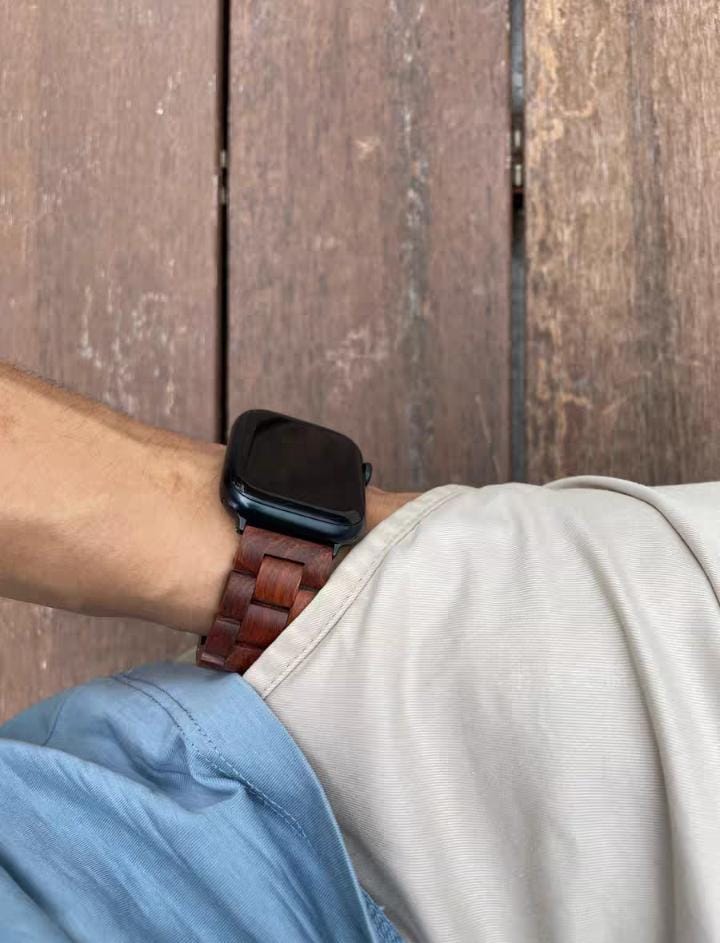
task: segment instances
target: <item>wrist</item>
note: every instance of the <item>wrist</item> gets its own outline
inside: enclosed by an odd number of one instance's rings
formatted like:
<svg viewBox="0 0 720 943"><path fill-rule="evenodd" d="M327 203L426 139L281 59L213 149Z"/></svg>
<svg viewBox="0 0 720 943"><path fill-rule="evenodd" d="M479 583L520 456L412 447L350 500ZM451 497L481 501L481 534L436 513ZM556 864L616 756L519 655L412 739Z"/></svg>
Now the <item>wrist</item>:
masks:
<svg viewBox="0 0 720 943"><path fill-rule="evenodd" d="M370 486L366 490L366 506L367 528L368 532L401 507L418 496L417 492L389 492Z"/></svg>
<svg viewBox="0 0 720 943"><path fill-rule="evenodd" d="M202 443L139 423L104 406L58 389L0 364L0 418L4 424L3 459L0 468L0 596L95 615L141 618L202 635L210 625L236 551L238 539L233 522L219 501L219 484L225 448ZM367 492L367 527L371 529L414 495L393 495L371 487Z"/></svg>
<svg viewBox="0 0 720 943"><path fill-rule="evenodd" d="M140 565L137 569L137 592L133 602L134 616L192 633L203 634L211 622L237 547L238 536L234 524L219 500L219 483L224 455L223 446L192 442L180 454L173 448L149 449L153 453L147 455L151 482L141 498L133 503L136 538L133 543Z"/></svg>
<svg viewBox="0 0 720 943"><path fill-rule="evenodd" d="M147 456L154 484L141 502L136 502L134 515L138 523L138 536L145 546L138 556L144 561L140 569L135 616L190 632L204 635L212 621L237 549L238 537L233 521L219 501L219 484L224 456L223 446L194 443L179 456L175 449L154 451ZM391 493L369 486L366 494L368 531L374 527L405 503L415 497L414 493Z"/></svg>

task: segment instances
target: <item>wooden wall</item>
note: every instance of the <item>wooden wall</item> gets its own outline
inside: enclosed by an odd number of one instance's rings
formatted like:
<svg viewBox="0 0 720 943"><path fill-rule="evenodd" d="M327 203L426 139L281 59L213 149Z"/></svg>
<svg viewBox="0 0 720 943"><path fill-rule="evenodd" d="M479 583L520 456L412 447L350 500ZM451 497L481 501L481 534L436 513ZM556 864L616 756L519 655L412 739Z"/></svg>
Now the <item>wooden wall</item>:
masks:
<svg viewBox="0 0 720 943"><path fill-rule="evenodd" d="M221 436L229 418L250 404L275 407L343 428L358 439L385 487L425 488L450 480L482 484L517 477L537 481L593 471L660 483L720 476L720 436L713 416L720 380L713 327L718 299L720 177L720 13L712 0L596 0L525 0L524 98L514 97L515 120L524 121L524 184L512 200L510 40L510 0L371 0L360 5L329 0L121 0L109 7L82 0L23 5L0 0L0 355L148 420L209 438ZM7 603L0 605L0 718L67 684L187 648L187 639L154 627L85 619ZM217 201L221 150L227 149L226 204ZM26 655L8 654L21 637Z"/></svg>
<svg viewBox="0 0 720 943"><path fill-rule="evenodd" d="M388 488L423 489L444 481L495 482L509 477L510 297L509 92L508 8L506 0L480 4L450 0L401 0L356 4L327 0L233 0L231 30L229 229L230 245L230 413L258 401L345 429L356 438L377 469L377 482Z"/></svg>
<svg viewBox="0 0 720 943"><path fill-rule="evenodd" d="M527 475L532 482L585 472L617 475L653 484L720 478L720 346L716 330L720 309L720 10L716 0L596 0L593 4L563 0L526 0L527 401Z"/></svg>

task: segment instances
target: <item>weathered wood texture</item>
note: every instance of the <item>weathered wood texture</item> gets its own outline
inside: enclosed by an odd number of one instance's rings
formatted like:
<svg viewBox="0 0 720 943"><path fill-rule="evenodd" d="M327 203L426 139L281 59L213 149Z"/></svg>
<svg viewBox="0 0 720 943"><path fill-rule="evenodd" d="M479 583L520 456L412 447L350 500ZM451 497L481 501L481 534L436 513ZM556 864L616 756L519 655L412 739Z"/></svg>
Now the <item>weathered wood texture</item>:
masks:
<svg viewBox="0 0 720 943"><path fill-rule="evenodd" d="M122 0L109 5L83 0L55 0L51 3L1 3L0 12L0 355L149 421L211 438L216 424L216 180L216 97L217 25L215 7L184 0ZM0 605L0 717L5 717L42 696L83 679L188 648L188 638L160 628L81 618L8 603ZM41 468L27 482L41 493Z"/></svg>
<svg viewBox="0 0 720 943"><path fill-rule="evenodd" d="M653 483L720 478L720 346L717 342L720 257L720 10L715 0L664 0L650 3L616 0L583 3L564 0L529 0L526 11L527 87L527 366L528 472L533 482L585 471L618 475Z"/></svg>
<svg viewBox="0 0 720 943"><path fill-rule="evenodd" d="M355 437L377 468L377 481L387 487L424 488L443 481L494 482L509 476L509 274L510 256L508 12L506 0L478 4L451 0L373 0L361 4L328 0L235 0L232 5L230 125L230 415L251 404L287 411L346 430Z"/></svg>

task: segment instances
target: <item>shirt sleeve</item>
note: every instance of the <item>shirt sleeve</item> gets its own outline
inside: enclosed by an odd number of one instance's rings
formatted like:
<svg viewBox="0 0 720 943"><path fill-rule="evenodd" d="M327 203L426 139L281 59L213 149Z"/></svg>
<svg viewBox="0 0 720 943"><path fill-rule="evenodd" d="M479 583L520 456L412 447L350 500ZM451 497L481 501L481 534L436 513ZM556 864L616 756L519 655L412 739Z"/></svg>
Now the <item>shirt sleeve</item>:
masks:
<svg viewBox="0 0 720 943"><path fill-rule="evenodd" d="M4 943L77 941L119 943L187 941L324 941L336 938L367 943L399 943L399 937L383 913L360 889L330 808L317 779L286 731L253 690L237 676L216 674L185 665L156 665L87 684L40 704L0 727L0 938Z"/></svg>
<svg viewBox="0 0 720 943"><path fill-rule="evenodd" d="M390 916L410 940L584 943L650 943L720 939L720 616L720 483L651 488L613 478L583 477L538 486L510 484L475 489L452 485L430 491L389 518L352 551L317 597L246 675L300 743L328 792L361 880L371 893L382 894Z"/></svg>

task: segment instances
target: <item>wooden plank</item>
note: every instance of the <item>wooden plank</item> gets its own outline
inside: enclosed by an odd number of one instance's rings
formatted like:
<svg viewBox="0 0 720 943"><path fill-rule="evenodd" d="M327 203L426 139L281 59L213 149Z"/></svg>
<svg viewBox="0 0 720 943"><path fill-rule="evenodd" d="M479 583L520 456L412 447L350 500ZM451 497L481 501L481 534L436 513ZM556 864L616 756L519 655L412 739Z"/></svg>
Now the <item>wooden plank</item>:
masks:
<svg viewBox="0 0 720 943"><path fill-rule="evenodd" d="M216 424L216 94L217 22L215 9L189 0L121 0L111 5L82 0L55 0L50 4L3 4L0 8L0 281L0 355L148 421L206 437L213 437ZM188 646L187 636L146 625L86 619L5 602L0 608L0 717L5 717L44 695L87 678L181 651Z"/></svg>
<svg viewBox="0 0 720 943"><path fill-rule="evenodd" d="M444 481L495 482L509 476L509 286L510 254L508 12L506 0L474 4L454 0L339 3L334 0L237 0L232 4L229 196L230 201L229 402L231 416L251 404L288 411L343 429L355 437L377 468L376 482L390 488L426 488Z"/></svg>
<svg viewBox="0 0 720 943"><path fill-rule="evenodd" d="M560 0L535 0L526 10L527 76L527 146L528 360L527 395L529 479L537 481L584 472L618 475L655 484L720 477L720 430L717 420L720 391L720 348L715 340L720 262L720 98L720 10L714 0L661 0L651 3L613 0L577 5Z"/></svg>

